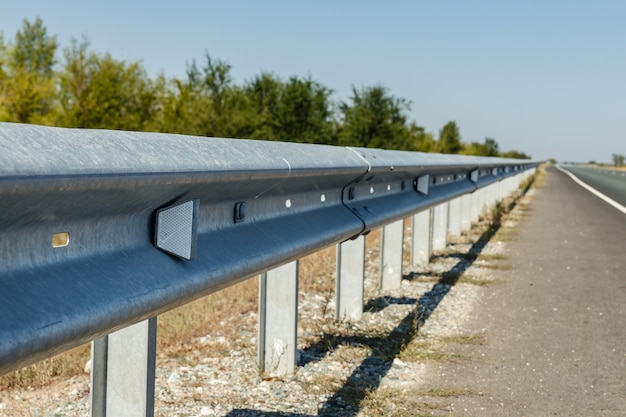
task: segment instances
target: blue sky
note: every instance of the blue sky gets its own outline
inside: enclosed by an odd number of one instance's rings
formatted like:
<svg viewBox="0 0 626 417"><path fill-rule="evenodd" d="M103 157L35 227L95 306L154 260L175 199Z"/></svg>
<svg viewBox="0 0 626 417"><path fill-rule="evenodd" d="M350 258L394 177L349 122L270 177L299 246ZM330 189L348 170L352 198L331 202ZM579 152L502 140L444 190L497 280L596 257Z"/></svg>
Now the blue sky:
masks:
<svg viewBox="0 0 626 417"><path fill-rule="evenodd" d="M116 58L142 62L150 75L184 76L186 67L194 58L201 63L206 52L232 65L232 75L239 84L266 70L282 77L309 76L335 91L333 98L347 101L352 87L382 85L392 93L412 102L409 118L436 134L449 119L458 123L464 141L482 141L488 136L496 139L502 150L517 149L539 159L553 157L561 161L611 161L612 153L626 153L626 1L506 1L396 1L328 1L239 1L233 0L157 2L153 1L118 1L23 0L6 2L0 9L0 28L6 41L11 41L25 18L42 17L50 34L56 34L62 47L68 46L71 37L87 36L96 52L109 52Z"/></svg>

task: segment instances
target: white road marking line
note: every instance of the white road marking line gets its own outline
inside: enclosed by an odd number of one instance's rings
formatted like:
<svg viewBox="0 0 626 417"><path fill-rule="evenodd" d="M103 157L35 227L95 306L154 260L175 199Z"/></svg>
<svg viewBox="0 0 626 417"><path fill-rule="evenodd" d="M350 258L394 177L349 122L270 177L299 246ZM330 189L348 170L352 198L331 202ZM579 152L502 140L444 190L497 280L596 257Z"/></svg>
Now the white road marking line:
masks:
<svg viewBox="0 0 626 417"><path fill-rule="evenodd" d="M572 173L564 169L557 165L556 166L557 169L571 177L575 182L592 193L626 215L626 208L614 200L602 193L585 183L577 177Z"/></svg>

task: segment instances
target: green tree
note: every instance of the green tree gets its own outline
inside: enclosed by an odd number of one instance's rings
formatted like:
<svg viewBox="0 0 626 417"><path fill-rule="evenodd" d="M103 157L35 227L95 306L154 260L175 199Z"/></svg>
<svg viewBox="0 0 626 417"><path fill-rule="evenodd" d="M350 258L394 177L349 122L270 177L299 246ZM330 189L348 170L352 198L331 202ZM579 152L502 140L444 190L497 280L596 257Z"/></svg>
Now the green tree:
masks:
<svg viewBox="0 0 626 417"><path fill-rule="evenodd" d="M160 75L155 82L155 112L149 124L148 129L153 131L194 135L205 135L204 116L203 109L207 109L210 104L207 97L203 96L199 88L190 78L188 69L187 81L176 78L167 80L164 75Z"/></svg>
<svg viewBox="0 0 626 417"><path fill-rule="evenodd" d="M51 123L55 101L56 89L53 68L55 64L55 57L57 46L56 36L49 36L42 20L39 17L32 23L25 19L21 29L17 31L14 42L6 46L2 43L1 54L2 58L0 76L2 80L2 88L0 92L0 106L5 110L0 113L1 120L24 123Z"/></svg>
<svg viewBox="0 0 626 417"><path fill-rule="evenodd" d="M353 88L351 105L341 101L339 108L341 121L338 131L339 144L347 146L357 146L393 149L407 149L411 147L411 138L407 124L406 112L410 110L410 103L402 98L397 98L389 94L386 88L378 86L359 89Z"/></svg>
<svg viewBox="0 0 626 417"><path fill-rule="evenodd" d="M499 150L499 146L495 139L491 138L485 138L484 144L485 152L485 156L499 156L500 152Z"/></svg>
<svg viewBox="0 0 626 417"><path fill-rule="evenodd" d="M242 88L234 84L230 74L231 66L222 60L215 60L207 52L204 66L200 69L195 61L187 68L186 79L166 79L164 75L160 75L154 84L155 98L155 112L148 129L163 132L178 133L212 137L250 137L254 118L250 113L250 102Z"/></svg>
<svg viewBox="0 0 626 417"><path fill-rule="evenodd" d="M65 64L60 77L60 100L62 109L58 118L58 123L70 127L119 129L126 130L144 130L152 115L153 109L154 93L151 81L147 77L145 71L139 62L118 61L108 54L100 55L89 50L89 42L84 39L80 42L73 40L70 47L64 51Z"/></svg>
<svg viewBox="0 0 626 417"><path fill-rule="evenodd" d="M500 156L505 158L522 159L530 159L532 158L528 155L522 152L514 150L511 150L500 154Z"/></svg>
<svg viewBox="0 0 626 417"><path fill-rule="evenodd" d="M279 140L312 143L327 143L332 131L332 126L330 120L331 114L329 98L331 91L310 78L304 79L292 77L283 86L278 115L279 135Z"/></svg>
<svg viewBox="0 0 626 417"><path fill-rule="evenodd" d="M494 139L490 138L486 138L483 143L473 142L468 145L466 145L461 153L468 155L487 156L495 157L500 155L498 143Z"/></svg>
<svg viewBox="0 0 626 417"><path fill-rule="evenodd" d="M262 73L246 84L244 90L250 104L251 122L251 137L260 139L316 143L328 143L332 132L330 96L332 91L310 78L291 77L286 83L272 73Z"/></svg>
<svg viewBox="0 0 626 417"><path fill-rule="evenodd" d="M462 144L458 126L455 121L450 121L442 128L439 134L439 138L435 148L436 152L440 153L451 154L455 154L460 152L462 148Z"/></svg>
<svg viewBox="0 0 626 417"><path fill-rule="evenodd" d="M56 36L48 36L46 27L44 25L42 19L38 17L33 24L24 18L22 28L16 34L15 44L11 53L11 64L14 69L20 69L27 73L36 73L48 77L53 76L53 67L55 63L55 55L57 48L57 43Z"/></svg>
<svg viewBox="0 0 626 417"><path fill-rule="evenodd" d="M414 122L411 122L408 127L408 131L410 139L410 146L407 147L406 150L411 150L423 152L434 152L435 150L436 141L435 141L432 133L426 131L424 127L418 125Z"/></svg>
<svg viewBox="0 0 626 417"><path fill-rule="evenodd" d="M625 157L623 154L615 154L615 152L612 156L614 166L618 167L622 167L624 164L626 158Z"/></svg>
<svg viewBox="0 0 626 417"><path fill-rule="evenodd" d="M232 89L231 65L224 61L214 59L207 53L205 53L205 65L201 74L201 78L202 82L199 86L200 92L207 97L210 105L205 111L206 112L205 123L207 136L228 136L225 134L228 129L226 125L225 113L228 107L229 95Z"/></svg>
<svg viewBox="0 0 626 417"><path fill-rule="evenodd" d="M272 74L263 72L255 77L245 85L244 90L250 102L251 110L250 128L251 127L250 137L256 139L275 140L279 140L280 136L280 123L279 118L283 85L279 78Z"/></svg>
<svg viewBox="0 0 626 417"><path fill-rule="evenodd" d="M5 80L6 75L6 71L5 64L6 66L7 55L6 57L7 49L4 40L4 35L1 31L0 34L0 81L4 82Z"/></svg>

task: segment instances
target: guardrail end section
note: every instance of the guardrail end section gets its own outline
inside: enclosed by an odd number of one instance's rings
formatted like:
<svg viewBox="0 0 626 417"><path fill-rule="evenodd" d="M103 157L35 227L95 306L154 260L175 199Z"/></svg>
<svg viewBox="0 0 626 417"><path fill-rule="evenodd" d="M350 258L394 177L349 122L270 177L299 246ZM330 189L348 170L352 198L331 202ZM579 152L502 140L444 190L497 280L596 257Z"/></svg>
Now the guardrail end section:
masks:
<svg viewBox="0 0 626 417"><path fill-rule="evenodd" d="M190 260L194 259L196 255L197 237L197 222L199 206L199 199L194 199L157 210L156 216L155 235L155 246L159 249L165 252L184 259Z"/></svg>

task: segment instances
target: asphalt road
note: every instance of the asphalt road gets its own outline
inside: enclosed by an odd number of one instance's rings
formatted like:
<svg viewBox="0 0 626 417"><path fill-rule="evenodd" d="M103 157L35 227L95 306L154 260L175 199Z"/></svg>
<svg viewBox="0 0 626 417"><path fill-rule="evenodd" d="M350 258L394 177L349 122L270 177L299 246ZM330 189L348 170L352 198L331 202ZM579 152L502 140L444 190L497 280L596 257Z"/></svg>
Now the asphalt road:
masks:
<svg viewBox="0 0 626 417"><path fill-rule="evenodd" d="M454 416L593 416L624 417L626 412L626 216L587 191L562 172L549 168L545 186L536 191L529 216L519 224L520 237L509 243L511 271L499 271L505 283L490 287L490 293L477 310L472 331L485 333L486 343L473 349L471 359L451 366L443 383L452 383L478 394L459 397L454 402Z"/></svg>
<svg viewBox="0 0 626 417"><path fill-rule="evenodd" d="M587 184L603 194L626 207L626 172L604 169L596 169L570 166L566 166L565 169L573 174Z"/></svg>

